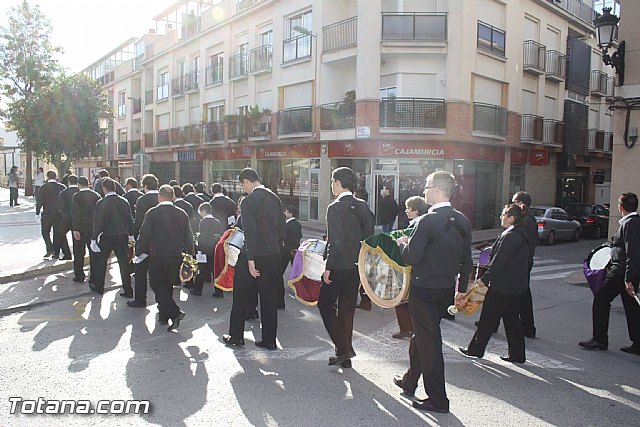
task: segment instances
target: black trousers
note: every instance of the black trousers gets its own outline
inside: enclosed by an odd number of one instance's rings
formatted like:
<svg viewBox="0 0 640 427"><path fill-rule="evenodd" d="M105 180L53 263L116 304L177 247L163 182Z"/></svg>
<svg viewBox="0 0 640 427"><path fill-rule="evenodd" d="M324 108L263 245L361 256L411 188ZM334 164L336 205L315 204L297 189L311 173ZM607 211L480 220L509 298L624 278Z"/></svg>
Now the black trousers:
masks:
<svg viewBox="0 0 640 427"><path fill-rule="evenodd" d="M56 231L61 218L58 214L42 214L41 219L41 233L46 246L46 251L48 255L52 253L58 257L60 248L57 236L56 235ZM52 242L51 235L52 230L53 232L53 240Z"/></svg>
<svg viewBox="0 0 640 427"><path fill-rule="evenodd" d="M74 276L79 279L85 279L84 266L85 248L88 250L90 262L89 283L95 283L96 267L96 262L97 254L90 249L91 234L91 230L87 230L85 231L79 231L80 235L80 240L73 239L73 260Z"/></svg>
<svg viewBox="0 0 640 427"><path fill-rule="evenodd" d="M640 348L640 305L638 305L634 298L630 297L626 291L624 277L616 275L609 271L606 276L603 286L595 295L592 308L593 338L600 343L608 345L608 331L611 303L619 294L621 297L627 322L628 331L629 337L632 342L634 347ZM638 292L638 283L634 283L635 292Z"/></svg>
<svg viewBox="0 0 640 427"><path fill-rule="evenodd" d="M246 314L250 304L252 290L257 289L260 299L260 314L262 326L262 340L265 344L276 345L277 323L277 286L281 283L280 264L280 253L254 258L255 265L260 274L259 278L253 278L250 274L248 268L248 262L246 254L241 252L235 267L233 300L230 318L229 335L234 339L243 339Z"/></svg>
<svg viewBox="0 0 640 427"><path fill-rule="evenodd" d="M204 283L208 281L212 281L212 277L214 268L214 255L213 251L201 251L207 255L207 263L198 263L198 271L194 281L193 289L198 292L202 292ZM216 292L223 292L221 291L216 288Z"/></svg>
<svg viewBox="0 0 640 427"><path fill-rule="evenodd" d="M71 257L71 252L70 248L68 244L67 235L71 229L71 221L63 218L59 220L58 227L54 226L54 243L57 238L58 245L64 256L64 257L69 258Z"/></svg>
<svg viewBox="0 0 640 427"><path fill-rule="evenodd" d="M477 329L468 347L469 353L482 357L484 353L489 340L495 329L495 325L502 319L504 324L509 349L508 356L516 360L525 361L525 346L524 335L521 322L518 316L518 305L522 298L522 295L506 295L493 291L490 286L485 297L482 310Z"/></svg>
<svg viewBox="0 0 640 427"><path fill-rule="evenodd" d="M18 188L10 187L10 206L13 206L15 203L17 206L18 202Z"/></svg>
<svg viewBox="0 0 640 427"><path fill-rule="evenodd" d="M104 290L105 281L108 261L113 251L118 261L122 285L125 292L129 293L133 292L131 285L131 277L129 273L128 260L128 235L110 236L106 236L102 235L99 246L101 251L97 255L97 270L94 285L99 290Z"/></svg>
<svg viewBox="0 0 640 427"><path fill-rule="evenodd" d="M151 256L147 258L148 262L149 278L151 287L155 294L155 298L157 302L159 319L164 321L174 318L178 315L180 309L173 298L173 283L182 263L182 256L178 255L174 257L165 257Z"/></svg>
<svg viewBox="0 0 640 427"><path fill-rule="evenodd" d="M324 325L332 340L336 348L336 355L339 356L354 351L352 344L353 324L359 286L359 276L357 268L347 270L332 270L330 276L331 284L325 284L323 276L318 302L318 307L323 320Z"/></svg>
<svg viewBox="0 0 640 427"><path fill-rule="evenodd" d="M519 316L522 323L523 328L525 335L535 336L536 330L534 322L534 318L532 300L532 296L530 288L530 284L531 270L533 266L533 260L531 260L529 264L528 283L527 290L522 296L519 303Z"/></svg>
<svg viewBox="0 0 640 427"><path fill-rule="evenodd" d="M404 303L395 307L395 310L400 332L412 332L413 330L408 303Z"/></svg>
<svg viewBox="0 0 640 427"><path fill-rule="evenodd" d="M422 375L425 390L428 396L429 401L439 408L449 409L449 401L446 394L445 385L444 363L442 351L442 340L440 326L441 318L452 301L450 296L452 290L448 288L440 289L411 288L409 307L414 335L410 341L409 353L410 367L403 379L406 388L416 388L420 377Z"/></svg>
<svg viewBox="0 0 640 427"><path fill-rule="evenodd" d="M137 264L134 264L134 292L135 300L142 303L146 303L147 291L148 287L147 282L147 276L149 272L149 268L150 258L148 257L144 259L144 260Z"/></svg>
<svg viewBox="0 0 640 427"><path fill-rule="evenodd" d="M293 261L293 257L290 252L284 250L281 254L281 284L282 285L278 286L277 303L278 308L285 308L285 297L286 291L287 281L284 277L284 274L289 264L289 263Z"/></svg>

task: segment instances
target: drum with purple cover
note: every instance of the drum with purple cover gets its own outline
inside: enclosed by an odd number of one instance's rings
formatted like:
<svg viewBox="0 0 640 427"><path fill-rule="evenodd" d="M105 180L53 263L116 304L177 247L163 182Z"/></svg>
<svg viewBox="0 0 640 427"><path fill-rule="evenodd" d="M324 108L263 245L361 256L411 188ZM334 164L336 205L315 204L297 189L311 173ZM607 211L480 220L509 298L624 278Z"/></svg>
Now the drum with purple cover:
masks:
<svg viewBox="0 0 640 427"><path fill-rule="evenodd" d="M587 258L583 263L583 271L586 279L593 294L595 295L602 286L606 276L607 268L611 261L611 246L605 243L592 250Z"/></svg>
<svg viewBox="0 0 640 427"><path fill-rule="evenodd" d="M306 305L312 306L317 305L321 284L321 279L325 271L326 263L324 259L324 255L326 248L326 240L309 239L302 242L295 254L289 277L288 284L293 290L297 300Z"/></svg>

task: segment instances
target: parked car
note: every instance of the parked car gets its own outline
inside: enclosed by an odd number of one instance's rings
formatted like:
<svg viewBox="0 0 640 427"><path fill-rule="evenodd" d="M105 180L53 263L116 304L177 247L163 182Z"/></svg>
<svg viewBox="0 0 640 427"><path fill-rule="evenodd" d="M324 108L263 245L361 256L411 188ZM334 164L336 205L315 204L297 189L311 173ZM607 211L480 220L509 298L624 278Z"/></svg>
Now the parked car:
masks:
<svg viewBox="0 0 640 427"><path fill-rule="evenodd" d="M553 245L557 239L566 239L576 241L579 239L581 232L581 226L579 222L572 219L568 213L562 209L557 207L549 207L540 206L536 207L531 207L530 211L537 220L539 239L546 242L549 245Z"/></svg>
<svg viewBox="0 0 640 427"><path fill-rule="evenodd" d="M566 211L573 219L578 221L581 225L582 232L589 235L595 239L600 239L606 236L609 225L609 211L605 206L596 204L573 203L566 207Z"/></svg>

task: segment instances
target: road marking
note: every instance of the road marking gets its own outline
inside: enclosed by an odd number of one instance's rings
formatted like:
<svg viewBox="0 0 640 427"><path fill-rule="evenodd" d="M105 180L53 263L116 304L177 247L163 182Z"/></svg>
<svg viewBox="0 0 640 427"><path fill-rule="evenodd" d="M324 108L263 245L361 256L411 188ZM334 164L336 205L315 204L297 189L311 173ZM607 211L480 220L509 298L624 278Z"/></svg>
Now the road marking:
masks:
<svg viewBox="0 0 640 427"><path fill-rule="evenodd" d="M561 273L552 274L537 276L531 276L531 281L558 279L563 279L575 273L576 271L575 270Z"/></svg>
<svg viewBox="0 0 640 427"><path fill-rule="evenodd" d="M564 264L560 265L555 265L540 267L533 267L531 273L534 274L541 272L551 271L563 269L577 269L582 267L582 264Z"/></svg>

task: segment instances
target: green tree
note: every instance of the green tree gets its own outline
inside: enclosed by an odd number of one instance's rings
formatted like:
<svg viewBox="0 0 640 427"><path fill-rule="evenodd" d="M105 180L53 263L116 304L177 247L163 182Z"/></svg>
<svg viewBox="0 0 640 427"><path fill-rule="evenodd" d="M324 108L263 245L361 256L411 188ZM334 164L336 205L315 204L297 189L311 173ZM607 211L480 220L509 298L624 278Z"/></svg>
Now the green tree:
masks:
<svg viewBox="0 0 640 427"><path fill-rule="evenodd" d="M21 147L26 153L26 173L25 194L32 195L32 172L31 168L33 147L30 128L31 118L26 115L28 101L38 90L47 86L60 69L58 62L53 56L62 49L53 46L50 40L50 36L52 29L48 20L37 5L32 6L26 0L10 9L8 16L8 27L0 27L0 95L7 107L0 112L3 118L8 119L7 126L16 132L21 142Z"/></svg>
<svg viewBox="0 0 640 427"><path fill-rule="evenodd" d="M62 174L75 161L98 151L104 138L104 134L99 125L99 117L108 117L112 115L107 95L98 82L83 73L69 76L63 75L58 77L48 86L40 89L26 102L24 110L20 111L20 116L30 120L29 137L38 156L52 163Z"/></svg>

